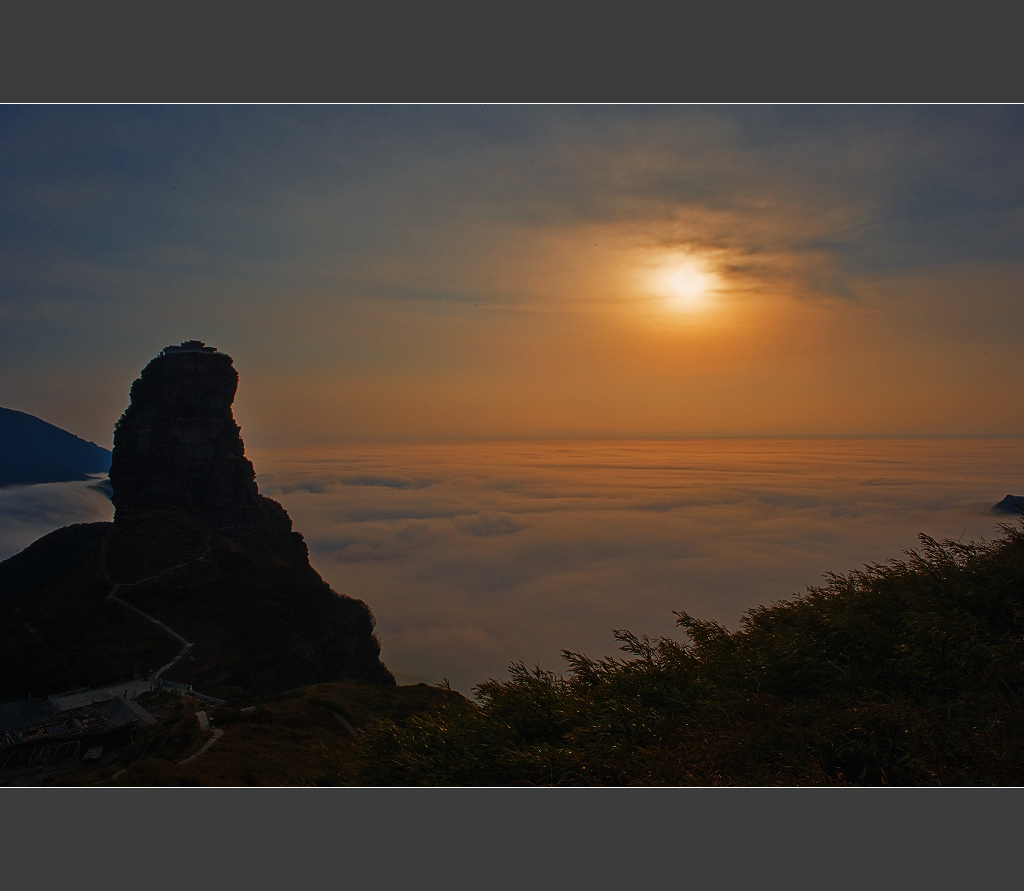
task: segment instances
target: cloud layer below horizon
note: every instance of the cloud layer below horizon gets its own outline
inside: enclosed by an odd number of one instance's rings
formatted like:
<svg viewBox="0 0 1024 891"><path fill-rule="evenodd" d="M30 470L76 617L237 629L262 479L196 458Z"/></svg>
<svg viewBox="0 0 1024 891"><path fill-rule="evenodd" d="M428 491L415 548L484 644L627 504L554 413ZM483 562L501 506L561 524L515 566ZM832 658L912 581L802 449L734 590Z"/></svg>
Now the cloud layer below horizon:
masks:
<svg viewBox="0 0 1024 891"><path fill-rule="evenodd" d="M464 693L488 677L504 677L508 663L519 660L560 670L563 648L596 656L617 655L612 628L679 638L672 610L680 610L736 628L745 610L802 592L828 574L888 560L917 545L917 534L966 540L995 537L1001 517L990 510L1005 494L1024 494L1019 440L728 440L724 441L572 441L355 445L329 450L251 450L262 493L282 502L309 544L312 564L338 592L365 600L376 613L384 660L404 683L450 681ZM113 507L91 484L71 483L0 489L0 559L62 524L110 519Z"/></svg>
<svg viewBox="0 0 1024 891"><path fill-rule="evenodd" d="M1019 441L734 441L505 443L354 447L328 452L255 452L261 491L283 502L310 545L313 564L338 591L367 600L377 615L384 659L403 680L436 683L444 676L465 692L488 676L503 677L508 663L519 659L559 670L561 649L584 651L593 656L617 655L611 629L678 637L672 610L682 610L735 628L744 611L822 583L822 576L901 556L922 531L936 538L994 538L999 517L990 509L1013 485L1022 486Z"/></svg>

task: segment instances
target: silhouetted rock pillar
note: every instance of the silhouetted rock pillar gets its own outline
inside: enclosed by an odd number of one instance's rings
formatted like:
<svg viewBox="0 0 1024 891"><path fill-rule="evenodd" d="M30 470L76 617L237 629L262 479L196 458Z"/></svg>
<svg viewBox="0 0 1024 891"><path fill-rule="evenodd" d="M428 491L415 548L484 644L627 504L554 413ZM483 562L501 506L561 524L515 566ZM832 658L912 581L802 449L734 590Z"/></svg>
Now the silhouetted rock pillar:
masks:
<svg viewBox="0 0 1024 891"><path fill-rule="evenodd" d="M240 521L255 516L257 489L253 465L246 459L240 430L233 417L231 408L239 379L230 357L193 340L178 347L169 347L149 362L131 388L130 404L116 425L110 477L116 511L115 522L138 511L181 510L206 516L216 522Z"/></svg>

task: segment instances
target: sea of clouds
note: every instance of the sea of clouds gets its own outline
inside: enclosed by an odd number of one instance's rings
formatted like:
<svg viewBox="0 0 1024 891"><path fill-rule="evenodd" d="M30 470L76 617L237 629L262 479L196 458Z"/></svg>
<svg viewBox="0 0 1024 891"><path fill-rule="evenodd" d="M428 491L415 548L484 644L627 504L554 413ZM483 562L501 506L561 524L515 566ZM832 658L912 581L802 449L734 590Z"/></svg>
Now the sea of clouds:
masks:
<svg viewBox="0 0 1024 891"><path fill-rule="evenodd" d="M823 575L887 561L918 545L917 534L965 540L997 537L997 523L1008 520L990 510L1004 495L1024 493L1020 443L1015 440L727 440L719 441L612 441L351 445L326 451L251 450L261 492L281 502L309 543L312 564L337 591L366 601L375 613L383 658L402 683L449 681L464 693L488 677L502 677L513 660L560 670L563 648L598 657L618 654L611 629L679 637L672 610L680 610L736 628L744 611L823 583ZM65 523L110 519L112 507L92 483L71 483L0 489L0 558L6 556Z"/></svg>
<svg viewBox="0 0 1024 891"><path fill-rule="evenodd" d="M514 659L560 669L562 648L597 656L617 655L612 628L656 635L678 635L673 609L736 626L745 610L823 584L823 576L902 556L922 532L936 538L995 538L1000 520L990 507L1009 492L1024 488L1018 441L837 441L728 440L671 442L629 441L352 446L327 452L270 452L254 455L262 492L282 502L309 543L314 565L338 591L366 600L376 614L384 659L402 680L436 683L444 676L464 692L488 676L501 677Z"/></svg>

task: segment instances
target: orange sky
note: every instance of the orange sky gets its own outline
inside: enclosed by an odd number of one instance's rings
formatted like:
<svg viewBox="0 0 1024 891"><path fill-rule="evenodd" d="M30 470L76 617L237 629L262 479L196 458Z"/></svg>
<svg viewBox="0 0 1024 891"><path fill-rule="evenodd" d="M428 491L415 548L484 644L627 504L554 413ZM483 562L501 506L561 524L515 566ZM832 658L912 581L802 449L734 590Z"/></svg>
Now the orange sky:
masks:
<svg viewBox="0 0 1024 891"><path fill-rule="evenodd" d="M544 436L931 435L1021 435L1024 431L1024 405L1018 397L1024 380L1015 356L1021 275L1019 268L959 269L865 282L856 301L799 292L798 287L760 287L707 261L714 288L677 298L660 282L676 269L693 277L675 252L665 252L665 271L653 276L642 263L603 263L574 271L570 262L551 269L549 289L524 306L469 306L438 313L435 307L321 304L320 329L335 326L362 349L388 358L371 368L352 368L346 356L324 357L314 367L245 374L236 413L258 430L287 429L270 441L328 442L335 438ZM539 258L555 267L559 259ZM973 299L983 288L985 301Z"/></svg>
<svg viewBox="0 0 1024 891"><path fill-rule="evenodd" d="M231 354L242 378L235 410L246 441L256 445L328 444L352 439L555 436L1024 435L1019 344L1023 334L1024 113L1017 107L509 107L107 108L5 108L0 175L0 405L29 412L108 446L134 377L163 346L195 337Z"/></svg>

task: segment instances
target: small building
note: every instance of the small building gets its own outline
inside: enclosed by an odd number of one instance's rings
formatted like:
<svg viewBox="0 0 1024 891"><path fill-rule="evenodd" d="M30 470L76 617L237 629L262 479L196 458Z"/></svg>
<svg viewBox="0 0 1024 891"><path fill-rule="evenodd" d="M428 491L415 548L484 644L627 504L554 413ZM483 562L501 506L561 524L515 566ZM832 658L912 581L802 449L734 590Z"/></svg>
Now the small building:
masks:
<svg viewBox="0 0 1024 891"><path fill-rule="evenodd" d="M181 343L178 347L171 345L164 348L160 354L161 356L169 354L180 353L217 353L216 348L204 345L204 342L196 340L190 340Z"/></svg>
<svg viewBox="0 0 1024 891"><path fill-rule="evenodd" d="M18 728L44 721L51 717L58 712L58 708L51 702L32 697L23 700L11 702L0 705L0 734L10 731L16 731Z"/></svg>
<svg viewBox="0 0 1024 891"><path fill-rule="evenodd" d="M39 769L44 765L56 766L57 762L70 763L76 761L82 753L98 746L108 751L118 750L132 742L139 727L157 722L150 714L133 702L110 695L109 698L67 710L50 712L53 703L28 700L4 707L5 723L25 722L0 731L0 774L9 776L20 771Z"/></svg>

